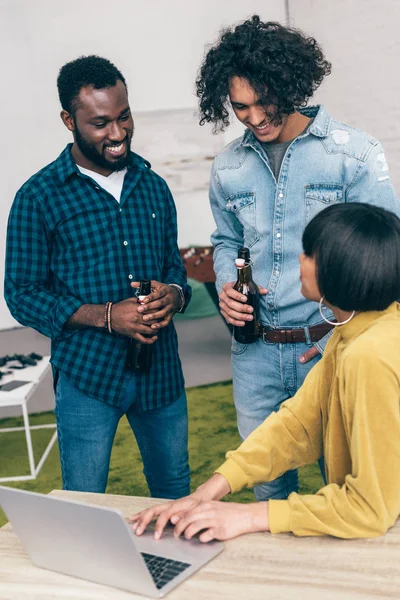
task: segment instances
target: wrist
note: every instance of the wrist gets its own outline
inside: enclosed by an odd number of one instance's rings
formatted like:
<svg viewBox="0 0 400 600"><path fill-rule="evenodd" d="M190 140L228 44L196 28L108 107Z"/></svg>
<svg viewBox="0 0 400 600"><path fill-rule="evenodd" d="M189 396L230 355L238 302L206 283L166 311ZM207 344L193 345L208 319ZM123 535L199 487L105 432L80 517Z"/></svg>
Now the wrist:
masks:
<svg viewBox="0 0 400 600"><path fill-rule="evenodd" d="M177 305L176 312L182 312L183 309L185 305L185 296L183 290L183 289L180 285L173 283L169 284L168 284L174 291L175 289L177 300Z"/></svg>
<svg viewBox="0 0 400 600"><path fill-rule="evenodd" d="M199 486L193 495L198 499L203 502L214 500L219 500L231 492L229 484L226 478L222 475L216 472L210 479L203 484Z"/></svg>
<svg viewBox="0 0 400 600"><path fill-rule="evenodd" d="M269 525L268 510L268 501L258 502L247 506L251 506L251 528L250 532L261 532L270 531Z"/></svg>
<svg viewBox="0 0 400 600"><path fill-rule="evenodd" d="M90 326L103 329L105 324L104 318L105 314L105 306L103 305L83 304L69 319L66 325L66 329L78 329Z"/></svg>

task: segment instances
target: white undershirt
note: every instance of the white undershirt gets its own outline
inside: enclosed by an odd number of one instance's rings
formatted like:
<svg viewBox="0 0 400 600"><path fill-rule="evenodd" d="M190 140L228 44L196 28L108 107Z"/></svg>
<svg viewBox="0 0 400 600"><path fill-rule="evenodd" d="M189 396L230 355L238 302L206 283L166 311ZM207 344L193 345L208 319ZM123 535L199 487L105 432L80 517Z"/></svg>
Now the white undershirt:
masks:
<svg viewBox="0 0 400 600"><path fill-rule="evenodd" d="M107 177L100 174L77 165L80 171L84 174L90 177L94 180L105 190L109 193L119 202L121 196L124 180L125 175L127 171L127 168L119 171L114 171Z"/></svg>

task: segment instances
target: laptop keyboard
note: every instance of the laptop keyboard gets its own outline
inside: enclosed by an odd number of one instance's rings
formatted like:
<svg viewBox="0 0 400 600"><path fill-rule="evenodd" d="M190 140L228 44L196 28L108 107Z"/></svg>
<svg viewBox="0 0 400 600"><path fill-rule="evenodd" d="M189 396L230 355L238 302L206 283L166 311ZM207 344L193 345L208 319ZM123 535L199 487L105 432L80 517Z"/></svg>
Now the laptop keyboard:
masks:
<svg viewBox="0 0 400 600"><path fill-rule="evenodd" d="M168 583L179 574L191 565L190 564L146 553L141 553L143 557L157 588L160 589Z"/></svg>

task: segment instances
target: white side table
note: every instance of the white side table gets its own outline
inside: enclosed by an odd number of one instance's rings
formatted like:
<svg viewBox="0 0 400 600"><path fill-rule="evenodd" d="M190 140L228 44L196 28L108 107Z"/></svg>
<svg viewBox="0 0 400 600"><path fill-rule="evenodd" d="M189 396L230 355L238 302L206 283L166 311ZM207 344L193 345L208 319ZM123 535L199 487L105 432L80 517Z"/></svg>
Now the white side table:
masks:
<svg viewBox="0 0 400 600"><path fill-rule="evenodd" d="M57 439L57 432L55 431L36 467L35 464L31 435L31 430L42 429L55 429L57 424L43 424L30 427L27 405L41 379L50 368L49 360L49 356L46 356L34 366L28 367L14 372L13 375L3 377L0 384L1 385L13 380L21 380L29 382L13 390L7 391L0 390L0 412L2 407L21 406L24 424L24 427L4 428L0 428L0 433L5 433L19 431L25 431L26 440L30 467L30 475L6 477L0 478L0 483L8 481L25 481L35 479L40 471L51 450Z"/></svg>

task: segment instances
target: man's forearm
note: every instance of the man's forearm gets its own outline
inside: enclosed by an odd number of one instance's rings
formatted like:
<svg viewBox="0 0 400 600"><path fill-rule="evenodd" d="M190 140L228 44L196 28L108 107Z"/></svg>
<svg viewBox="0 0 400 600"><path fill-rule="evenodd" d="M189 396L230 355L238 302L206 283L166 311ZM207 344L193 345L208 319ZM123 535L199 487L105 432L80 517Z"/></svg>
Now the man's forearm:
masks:
<svg viewBox="0 0 400 600"><path fill-rule="evenodd" d="M105 305L83 304L69 319L66 324L66 329L79 329L87 327L91 327L104 328L105 324Z"/></svg>

